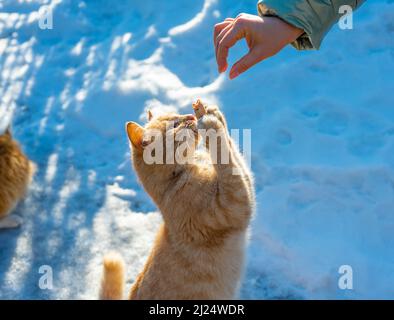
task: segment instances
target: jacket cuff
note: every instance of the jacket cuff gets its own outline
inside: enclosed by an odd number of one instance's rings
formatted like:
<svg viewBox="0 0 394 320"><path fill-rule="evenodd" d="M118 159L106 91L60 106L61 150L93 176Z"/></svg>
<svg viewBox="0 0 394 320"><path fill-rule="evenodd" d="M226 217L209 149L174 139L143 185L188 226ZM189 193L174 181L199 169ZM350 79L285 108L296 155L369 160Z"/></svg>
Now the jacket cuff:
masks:
<svg viewBox="0 0 394 320"><path fill-rule="evenodd" d="M262 0L260 0L257 6L258 12L260 16L270 16L277 17L295 26L304 30L305 31L305 27L298 21L289 17L283 14L278 14L277 10L272 7L268 7ZM307 50L314 49L310 36L305 32L293 42L290 44L298 50Z"/></svg>
<svg viewBox="0 0 394 320"><path fill-rule="evenodd" d="M352 5L353 9L357 7L357 2L364 2L362 1L319 1L313 0L309 1L301 0L288 0L284 1L272 0L260 0L258 3L258 11L260 16L276 16L293 25L304 30L305 34L301 35L292 45L300 50L309 49L319 49L323 38L328 31L339 18L339 3L344 3Z"/></svg>

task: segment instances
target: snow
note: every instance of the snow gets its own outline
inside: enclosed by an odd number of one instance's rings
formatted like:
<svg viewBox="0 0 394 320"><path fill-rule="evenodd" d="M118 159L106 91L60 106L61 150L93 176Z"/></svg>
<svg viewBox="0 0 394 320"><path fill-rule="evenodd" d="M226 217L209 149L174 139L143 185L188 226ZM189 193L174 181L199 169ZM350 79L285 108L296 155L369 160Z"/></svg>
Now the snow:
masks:
<svg viewBox="0 0 394 320"><path fill-rule="evenodd" d="M18 206L15 213L23 217L24 223L21 229L0 232L0 299L96 299L100 280L102 256L109 251L119 251L127 261L127 289L144 264L161 218L155 207L138 183L130 165L128 144L123 125L128 120L145 121L147 107L156 113L168 111L191 112L191 102L198 98L220 105L226 114L230 128L252 129L252 168L255 175L258 205L252 225L247 267L240 295L242 299L394 299L394 254L394 122L393 93L394 53L394 2L379 0L365 3L354 15L354 30L340 30L336 25L326 38L320 51L299 52L290 47L231 82L226 75L218 75L212 44L212 26L220 20L243 12L256 13L256 1L212 0L159 2L134 0L112 1L96 0L85 1L3 0L0 4L0 130L4 130L11 118L15 136L39 168L26 200ZM53 30L41 30L38 26L40 6L49 3L53 9ZM341 290L338 286L340 265L350 265L353 270L353 290ZM42 290L38 286L42 264L53 268L53 290ZM247 49L240 43L230 53L231 64Z"/></svg>

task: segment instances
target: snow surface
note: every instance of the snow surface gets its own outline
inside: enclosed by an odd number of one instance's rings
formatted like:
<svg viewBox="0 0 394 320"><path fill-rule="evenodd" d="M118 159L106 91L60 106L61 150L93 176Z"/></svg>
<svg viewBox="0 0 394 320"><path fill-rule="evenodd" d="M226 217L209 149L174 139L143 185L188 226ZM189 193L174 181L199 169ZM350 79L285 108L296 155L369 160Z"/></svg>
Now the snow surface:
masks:
<svg viewBox="0 0 394 320"><path fill-rule="evenodd" d="M232 81L217 72L212 43L212 28L217 21L242 12L257 13L255 0L156 1L140 0L105 1L101 0L78 1L68 0L52 2L54 30L38 29L38 11L44 0L1 0L0 5L0 73L1 121L5 127L11 114L14 134L39 168L28 197L15 211L25 220L21 229L0 232L0 299L97 299L102 256L110 250L119 251L127 261L128 288L144 263L161 219L153 204L137 182L130 165L128 144L124 131L125 120L143 120L148 106L154 113L170 110L190 112L191 102L199 97L210 103L219 103L226 115L231 128L252 128L252 166L256 180L258 207L252 226L248 261L240 297L247 299L303 299L394 298L394 97L394 1L370 0L354 15L354 30L342 31L335 25L319 52L298 52L290 47ZM341 291L338 287L340 265L352 265L355 289ZM53 269L54 289L42 291L38 285L41 265L50 265ZM238 44L229 56L232 63L245 51L245 44Z"/></svg>

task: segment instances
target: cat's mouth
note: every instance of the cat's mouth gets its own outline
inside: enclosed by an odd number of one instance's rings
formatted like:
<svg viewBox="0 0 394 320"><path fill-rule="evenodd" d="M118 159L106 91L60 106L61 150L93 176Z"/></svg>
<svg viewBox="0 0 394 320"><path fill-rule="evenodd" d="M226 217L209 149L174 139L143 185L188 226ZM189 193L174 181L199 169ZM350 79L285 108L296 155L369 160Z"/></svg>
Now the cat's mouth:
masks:
<svg viewBox="0 0 394 320"><path fill-rule="evenodd" d="M188 129L191 129L196 135L198 131L197 126L197 118L193 115L189 114L191 115L186 115L186 118L184 122L184 127Z"/></svg>

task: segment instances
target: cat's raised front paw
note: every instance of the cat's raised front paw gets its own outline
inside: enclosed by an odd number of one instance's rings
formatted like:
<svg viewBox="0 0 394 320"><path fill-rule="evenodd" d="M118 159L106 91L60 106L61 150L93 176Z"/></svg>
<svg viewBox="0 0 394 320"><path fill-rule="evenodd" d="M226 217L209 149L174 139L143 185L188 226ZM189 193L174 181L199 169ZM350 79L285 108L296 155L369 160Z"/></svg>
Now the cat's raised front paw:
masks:
<svg viewBox="0 0 394 320"><path fill-rule="evenodd" d="M215 106L210 106L207 108L206 109L207 114L211 114L215 116L223 125L226 129L227 128L227 124L225 118L223 114L219 109L218 106L214 105Z"/></svg>
<svg viewBox="0 0 394 320"><path fill-rule="evenodd" d="M208 130L210 129L219 130L223 128L223 125L217 117L211 114L206 114L198 120L198 129L203 129Z"/></svg>
<svg viewBox="0 0 394 320"><path fill-rule="evenodd" d="M226 121L224 117L224 116L217 106L216 105L210 106L205 106L199 98L194 104L193 102L193 108L197 119L201 119L204 115L212 115L218 119L223 125L226 129L227 127Z"/></svg>

